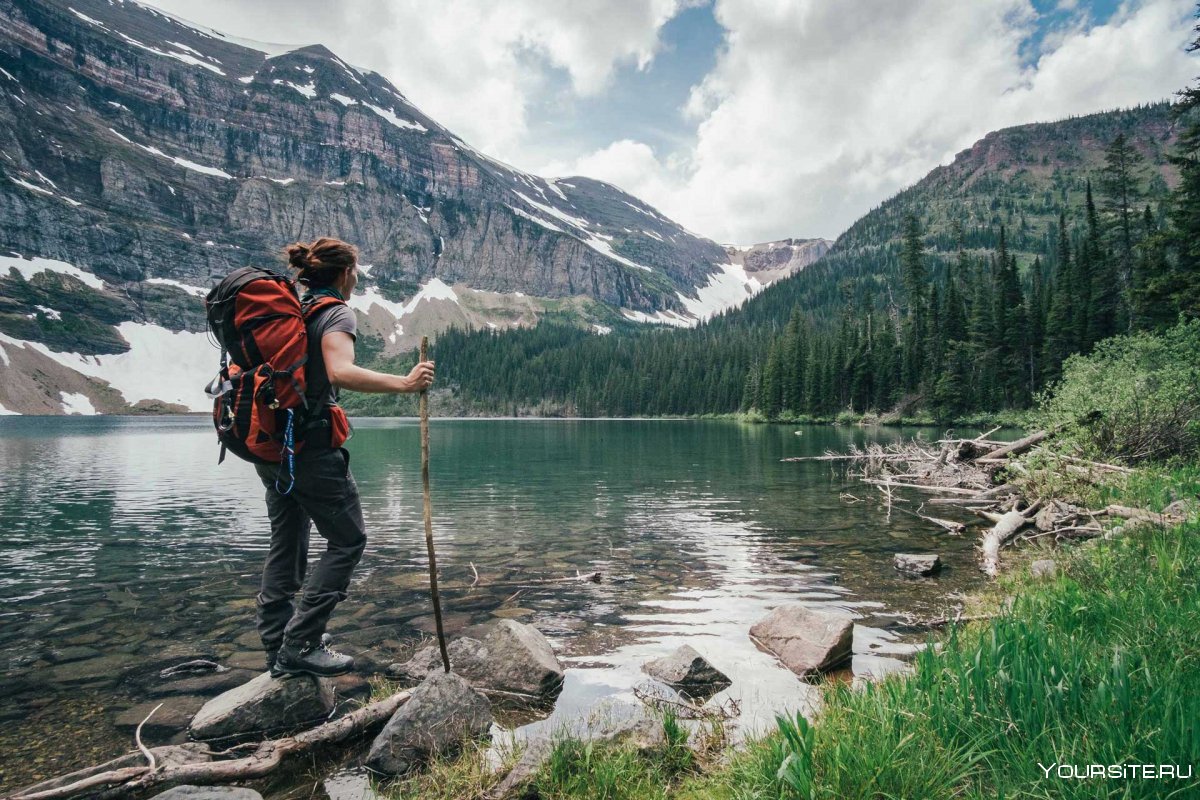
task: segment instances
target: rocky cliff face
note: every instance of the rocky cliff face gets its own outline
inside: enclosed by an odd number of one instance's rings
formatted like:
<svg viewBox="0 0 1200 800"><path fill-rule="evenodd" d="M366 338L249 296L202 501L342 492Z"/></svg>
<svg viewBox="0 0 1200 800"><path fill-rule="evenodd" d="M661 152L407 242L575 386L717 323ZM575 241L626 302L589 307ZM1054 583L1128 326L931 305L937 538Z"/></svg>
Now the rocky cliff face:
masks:
<svg viewBox="0 0 1200 800"><path fill-rule="evenodd" d="M631 195L587 177L546 180L487 158L424 114L380 75L357 69L319 44L296 49L242 42L126 0L0 0L0 323L0 367L10 388L0 390L0 408L27 413L72 407L62 395L83 395L94 409L115 410L142 402L202 408L203 371L217 356L203 344L202 295L216 278L243 264L279 265L279 248L293 240L332 234L358 244L368 278L354 305L364 316L365 330L393 351L448 324L505 326L532 323L550 309L605 327L630 321L690 324L752 294L757 282L717 244L690 233ZM181 346L181 331L189 336L185 349L199 360L187 392L172 392L116 373L136 373L153 353ZM45 377L62 369L84 376L86 387Z"/></svg>

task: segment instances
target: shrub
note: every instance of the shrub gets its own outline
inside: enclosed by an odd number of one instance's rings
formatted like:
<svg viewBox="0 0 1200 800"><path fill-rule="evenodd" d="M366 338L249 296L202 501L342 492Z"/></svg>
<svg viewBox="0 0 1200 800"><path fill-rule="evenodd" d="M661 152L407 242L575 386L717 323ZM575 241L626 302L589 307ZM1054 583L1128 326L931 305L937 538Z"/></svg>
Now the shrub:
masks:
<svg viewBox="0 0 1200 800"><path fill-rule="evenodd" d="M1090 356L1073 356L1065 362L1063 379L1039 400L1038 424L1045 428L1062 427L1061 439L1093 457L1104 459L1119 458L1130 463L1200 457L1200 320L1193 320L1157 335L1145 333L1114 337L1099 344Z"/></svg>

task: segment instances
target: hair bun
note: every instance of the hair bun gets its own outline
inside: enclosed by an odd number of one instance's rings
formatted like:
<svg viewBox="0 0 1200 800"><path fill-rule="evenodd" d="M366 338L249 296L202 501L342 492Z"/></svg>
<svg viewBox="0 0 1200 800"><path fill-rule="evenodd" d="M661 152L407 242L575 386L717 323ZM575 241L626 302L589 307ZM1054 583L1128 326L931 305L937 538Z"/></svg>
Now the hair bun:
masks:
<svg viewBox="0 0 1200 800"><path fill-rule="evenodd" d="M300 243L294 243L287 246L285 249L291 267L298 271L302 271L310 266L310 249L307 245Z"/></svg>

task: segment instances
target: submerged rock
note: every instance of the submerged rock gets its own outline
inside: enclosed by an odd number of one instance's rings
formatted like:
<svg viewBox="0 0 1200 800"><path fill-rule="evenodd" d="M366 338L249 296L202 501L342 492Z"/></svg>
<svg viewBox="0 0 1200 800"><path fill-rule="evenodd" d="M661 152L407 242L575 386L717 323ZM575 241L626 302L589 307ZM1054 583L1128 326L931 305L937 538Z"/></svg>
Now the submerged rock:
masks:
<svg viewBox="0 0 1200 800"><path fill-rule="evenodd" d="M901 572L910 575L929 576L941 570L940 556L936 554L905 554L897 553L894 557L894 568Z"/></svg>
<svg viewBox="0 0 1200 800"><path fill-rule="evenodd" d="M163 701L150 701L136 705L117 715L115 719L115 726L121 731L132 732L145 720L143 735L155 738L169 737L175 734L188 729L190 722L206 702L202 697L186 696L171 697ZM146 719L153 710L153 715Z"/></svg>
<svg viewBox="0 0 1200 800"><path fill-rule="evenodd" d="M184 675L163 680L155 680L147 685L145 689L146 694L152 697L162 697L172 695L201 695L210 696L242 686L258 675L262 674L260 670L240 669L231 669L220 672L214 671L206 674L194 675Z"/></svg>
<svg viewBox="0 0 1200 800"><path fill-rule="evenodd" d="M467 679L473 686L484 691L520 695L533 700L546 700L555 696L563 681L564 671L546 637L534 627L511 620L501 619L484 626L479 639L465 636L451 642L447 647L453 671ZM438 647L429 647L417 652L407 663L391 665L387 671L391 675L412 680L421 680L432 674L444 671Z"/></svg>
<svg viewBox="0 0 1200 800"><path fill-rule="evenodd" d="M466 740L483 737L490 730L493 720L488 701L475 690L467 680L456 674L440 671L431 675L413 691L410 699L396 711L372 744L365 763L372 771L390 776L403 775L433 757L455 753Z"/></svg>
<svg viewBox="0 0 1200 800"><path fill-rule="evenodd" d="M808 677L838 666L850 659L852 654L853 620L847 613L811 608L797 603L777 608L751 628L750 635L760 645L779 658L786 667L801 677Z"/></svg>
<svg viewBox="0 0 1200 800"><path fill-rule="evenodd" d="M208 701L194 717L188 730L194 739L214 739L239 736L262 731L279 731L297 728L327 717L335 705L333 686L329 680L305 675L292 677L274 678L268 673L264 673L245 684L230 690Z"/></svg>
<svg viewBox="0 0 1200 800"><path fill-rule="evenodd" d="M723 673L714 667L697 651L689 645L682 645L669 655L648 662L642 667L646 673L677 690L682 691L694 697L700 697L714 694L731 685L730 679Z"/></svg>
<svg viewBox="0 0 1200 800"><path fill-rule="evenodd" d="M208 786L180 785L154 796L151 800L262 800L262 795L258 792L249 788L232 786Z"/></svg>

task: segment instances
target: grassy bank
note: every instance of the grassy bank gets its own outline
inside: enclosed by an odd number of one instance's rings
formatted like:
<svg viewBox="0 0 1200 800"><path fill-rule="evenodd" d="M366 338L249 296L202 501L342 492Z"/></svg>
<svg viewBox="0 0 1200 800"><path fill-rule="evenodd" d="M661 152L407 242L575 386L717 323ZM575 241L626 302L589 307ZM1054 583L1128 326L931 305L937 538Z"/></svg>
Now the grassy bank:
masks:
<svg viewBox="0 0 1200 800"><path fill-rule="evenodd" d="M1012 569L979 604L1006 609L990 621L951 631L916 658L913 672L856 691L841 683L826 686L826 707L811 726L802 718L781 719L778 731L735 750L698 755L685 746L673 721L665 749L644 754L625 747L562 741L532 787L538 797L568 800L675 798L682 800L779 800L787 798L1148 798L1200 796L1200 694L1200 557L1200 522L1168 529L1142 528L1114 541L1094 541L1054 554L1061 568L1053 579L1034 580L1024 566ZM432 772L386 790L392 798L476 797L494 781L479 751L435 766ZM1141 474L1113 493L1115 499L1155 508L1200 490L1200 468ZM1144 777L1125 768L1120 777L1067 778L1094 765L1179 765L1192 778Z"/></svg>

